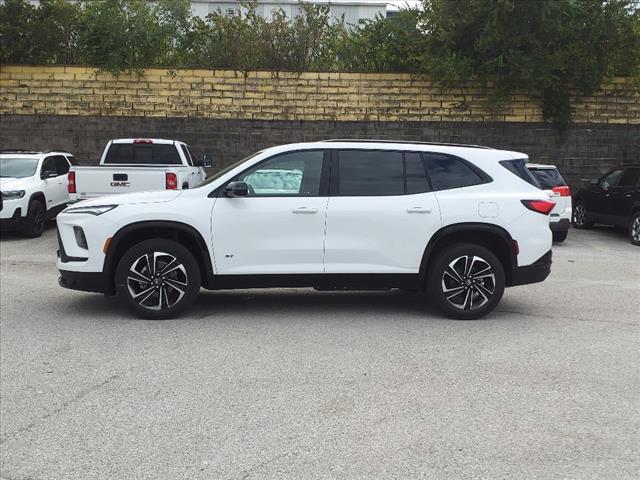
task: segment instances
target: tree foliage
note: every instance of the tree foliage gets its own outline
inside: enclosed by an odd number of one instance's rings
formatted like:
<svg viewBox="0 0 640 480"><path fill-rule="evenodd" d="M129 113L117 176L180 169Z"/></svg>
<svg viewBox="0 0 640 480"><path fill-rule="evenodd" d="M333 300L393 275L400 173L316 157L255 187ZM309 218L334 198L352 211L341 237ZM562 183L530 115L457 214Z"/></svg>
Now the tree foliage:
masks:
<svg viewBox="0 0 640 480"><path fill-rule="evenodd" d="M152 3L142 0L83 0L73 3L62 0L42 0L37 7L25 0L4 0L0 5L0 63L86 64L114 74L124 71L141 71L150 66L218 68L247 70L408 72L432 77L446 85L462 83L487 87L491 103L499 104L518 91L542 99L545 117L565 126L570 119L572 94L585 95L596 91L605 79L613 75L640 75L640 8L636 0L423 0L422 8L402 10L392 18L379 17L354 26L331 17L328 6L300 3L297 14L290 18L281 10L275 10L268 19L259 14L257 1L242 2L233 15L216 12L203 19L191 15L189 0L162 0Z"/></svg>

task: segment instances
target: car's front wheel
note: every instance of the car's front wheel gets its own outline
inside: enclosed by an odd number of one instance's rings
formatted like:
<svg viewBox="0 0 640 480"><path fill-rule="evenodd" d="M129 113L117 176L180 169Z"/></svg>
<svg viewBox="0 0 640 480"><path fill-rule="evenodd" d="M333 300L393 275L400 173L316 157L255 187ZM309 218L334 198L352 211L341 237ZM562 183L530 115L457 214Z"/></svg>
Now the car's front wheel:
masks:
<svg viewBox="0 0 640 480"><path fill-rule="evenodd" d="M640 211L633 213L629 227L629 236L632 244L640 246Z"/></svg>
<svg viewBox="0 0 640 480"><path fill-rule="evenodd" d="M584 229L592 227L595 224L587 219L587 212L585 204L582 202L577 202L574 207L573 212L573 224L576 228L580 229Z"/></svg>
<svg viewBox="0 0 640 480"><path fill-rule="evenodd" d="M468 320L479 318L489 313L497 306L503 295L505 286L505 276L503 266L499 259L489 250L483 246L465 243L452 246L438 253L432 262L428 265L427 289L430 300L445 315L452 318Z"/></svg>
<svg viewBox="0 0 640 480"><path fill-rule="evenodd" d="M26 218L24 220L23 234L28 237L33 238L40 237L44 231L46 218L46 213L45 208L41 201L37 200L32 200L29 205Z"/></svg>
<svg viewBox="0 0 640 480"><path fill-rule="evenodd" d="M194 303L201 286L201 278L200 269L193 255L184 247L175 241L163 239L151 239L137 244L126 251L118 264L116 272L116 287L118 295L125 299L130 309L139 317L149 319L166 319L178 316Z"/></svg>

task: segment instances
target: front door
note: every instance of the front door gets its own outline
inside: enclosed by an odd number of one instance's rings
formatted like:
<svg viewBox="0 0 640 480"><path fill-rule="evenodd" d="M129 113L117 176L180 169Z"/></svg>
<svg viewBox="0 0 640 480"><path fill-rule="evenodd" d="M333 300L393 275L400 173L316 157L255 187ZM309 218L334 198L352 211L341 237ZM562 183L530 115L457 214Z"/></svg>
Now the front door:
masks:
<svg viewBox="0 0 640 480"><path fill-rule="evenodd" d="M307 150L276 155L251 167L231 181L245 181L250 192L245 197L226 197L221 191L212 211L212 241L217 274L296 274L323 273L324 230L328 198L325 163L323 150Z"/></svg>
<svg viewBox="0 0 640 480"><path fill-rule="evenodd" d="M418 273L424 250L431 236L441 225L440 212L435 195L430 189L423 160L420 153L366 150L343 150L335 152L331 173L331 193L327 213L325 252L325 273L384 273L388 274L405 273Z"/></svg>
<svg viewBox="0 0 640 480"><path fill-rule="evenodd" d="M640 175L640 167L628 167L621 177L617 186L610 189L610 209L608 213L611 217L612 224L623 227L627 226L631 215L633 200L635 193L640 189L639 185Z"/></svg>

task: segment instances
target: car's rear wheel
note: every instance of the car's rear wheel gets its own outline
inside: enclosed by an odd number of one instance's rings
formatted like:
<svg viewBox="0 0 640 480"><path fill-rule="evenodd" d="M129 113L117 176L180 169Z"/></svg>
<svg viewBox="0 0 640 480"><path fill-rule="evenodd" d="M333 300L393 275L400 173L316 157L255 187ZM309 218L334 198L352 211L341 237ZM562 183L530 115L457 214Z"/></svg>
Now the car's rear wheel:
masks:
<svg viewBox="0 0 640 480"><path fill-rule="evenodd" d="M552 232L553 240L555 242L556 242L560 243L565 241L568 235L568 231L564 230L566 231L558 231Z"/></svg>
<svg viewBox="0 0 640 480"><path fill-rule="evenodd" d="M23 232L25 236L32 238L40 237L44 230L46 217L46 212L44 206L40 200L32 200L29 205L27 215L24 221Z"/></svg>
<svg viewBox="0 0 640 480"><path fill-rule="evenodd" d="M464 243L452 246L438 253L428 268L427 292L432 303L445 315L452 318L468 320L479 318L491 312L501 300L505 286L505 277L503 265L497 257L488 249L480 245Z"/></svg>
<svg viewBox="0 0 640 480"><path fill-rule="evenodd" d="M580 229L584 229L592 227L595 224L587 219L587 212L585 204L583 202L579 202L575 204L573 211L573 224L576 228Z"/></svg>
<svg viewBox="0 0 640 480"><path fill-rule="evenodd" d="M184 247L175 241L163 239L152 239L136 244L125 253L119 263L116 272L116 287L118 295L125 299L130 309L139 317L149 319L166 319L178 316L194 303L200 289L201 281L200 269L193 255Z"/></svg>
<svg viewBox="0 0 640 480"><path fill-rule="evenodd" d="M640 212L635 212L632 216L631 221L629 227L629 234L632 245L640 245Z"/></svg>

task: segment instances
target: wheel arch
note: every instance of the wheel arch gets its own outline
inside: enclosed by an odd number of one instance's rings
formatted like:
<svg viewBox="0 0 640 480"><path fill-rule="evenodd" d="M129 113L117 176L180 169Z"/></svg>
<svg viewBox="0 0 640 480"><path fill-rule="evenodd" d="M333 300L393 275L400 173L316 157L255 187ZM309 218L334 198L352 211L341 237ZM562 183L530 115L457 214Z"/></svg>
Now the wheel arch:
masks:
<svg viewBox="0 0 640 480"><path fill-rule="evenodd" d="M433 235L425 248L420 265L420 273L422 286L424 289L426 277L430 262L438 252L447 247L456 243L474 243L484 246L494 253L503 264L506 284L508 286L512 284L512 276L513 270L517 265L517 257L514 251L514 241L508 231L499 226L491 224L470 222L450 225L442 228Z"/></svg>
<svg viewBox="0 0 640 480"><path fill-rule="evenodd" d="M202 285L206 286L213 275L213 269L210 254L205 241L201 234L193 227L185 223L173 221L143 221L130 224L118 230L111 240L105 258L103 270L106 282L106 290L108 294L115 294L115 272L118 263L128 248L142 241L155 238L164 238L178 241L192 253L202 271Z"/></svg>
<svg viewBox="0 0 640 480"><path fill-rule="evenodd" d="M47 206L46 197L43 191L38 191L31 194L27 205L30 205L32 201L37 200L42 202L44 209L45 207L45 211L47 210ZM25 212L25 217L27 213L28 212Z"/></svg>

